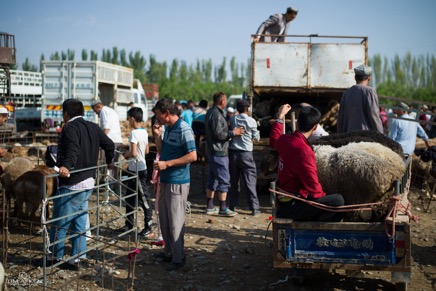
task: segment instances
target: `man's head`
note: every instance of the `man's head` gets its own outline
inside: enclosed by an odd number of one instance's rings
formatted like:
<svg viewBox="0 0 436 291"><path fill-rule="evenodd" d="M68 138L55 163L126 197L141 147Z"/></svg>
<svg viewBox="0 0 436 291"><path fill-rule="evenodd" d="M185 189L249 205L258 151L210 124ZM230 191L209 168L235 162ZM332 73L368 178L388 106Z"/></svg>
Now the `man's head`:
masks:
<svg viewBox="0 0 436 291"><path fill-rule="evenodd" d="M206 109L208 105L208 101L204 99L199 102L199 107Z"/></svg>
<svg viewBox="0 0 436 291"><path fill-rule="evenodd" d="M91 105L91 107L96 114L99 114L104 106L102 102L98 100L96 101L94 101Z"/></svg>
<svg viewBox="0 0 436 291"><path fill-rule="evenodd" d="M227 104L227 95L222 92L218 92L213 95L213 99L214 105L222 109L224 109Z"/></svg>
<svg viewBox="0 0 436 291"><path fill-rule="evenodd" d="M83 104L80 100L76 99L68 99L63 102L62 108L63 110L63 118L65 122L69 121L70 119L75 117L78 116L83 116L84 114L84 109Z"/></svg>
<svg viewBox="0 0 436 291"><path fill-rule="evenodd" d="M400 116L406 113L407 113L410 108L406 103L402 102L396 104L393 109L393 113L394 113L398 116Z"/></svg>
<svg viewBox="0 0 436 291"><path fill-rule="evenodd" d="M321 119L321 114L317 108L311 106L307 106L302 108L301 109L298 116L298 128L300 132L304 133L308 132L313 129L316 129L316 127Z"/></svg>
<svg viewBox="0 0 436 291"><path fill-rule="evenodd" d="M134 108L135 106L133 102L131 102L127 105L131 108Z"/></svg>
<svg viewBox="0 0 436 291"><path fill-rule="evenodd" d="M2 125L6 123L9 117L9 113L7 108L3 107L0 107L0 125Z"/></svg>
<svg viewBox="0 0 436 291"><path fill-rule="evenodd" d="M131 107L127 112L128 119L130 122L130 118L133 118L134 121L139 123L143 121L143 112L141 108L137 107Z"/></svg>
<svg viewBox="0 0 436 291"><path fill-rule="evenodd" d="M369 82L371 78L372 68L363 64L359 66L355 68L354 67L355 76L355 80L358 82L368 80Z"/></svg>
<svg viewBox="0 0 436 291"><path fill-rule="evenodd" d="M173 116L177 116L179 112L176 106L172 101L171 99L165 98L164 99L160 99L156 102L155 107L155 111L156 117L159 122L161 125L165 125L169 123L171 117Z"/></svg>
<svg viewBox="0 0 436 291"><path fill-rule="evenodd" d="M241 113L247 113L250 106L249 102L246 100L245 100L242 99L237 101L237 107L236 107L238 112Z"/></svg>
<svg viewBox="0 0 436 291"><path fill-rule="evenodd" d="M286 16L286 22L288 23L296 18L298 13L298 9L292 7L288 7L286 11L285 18Z"/></svg>

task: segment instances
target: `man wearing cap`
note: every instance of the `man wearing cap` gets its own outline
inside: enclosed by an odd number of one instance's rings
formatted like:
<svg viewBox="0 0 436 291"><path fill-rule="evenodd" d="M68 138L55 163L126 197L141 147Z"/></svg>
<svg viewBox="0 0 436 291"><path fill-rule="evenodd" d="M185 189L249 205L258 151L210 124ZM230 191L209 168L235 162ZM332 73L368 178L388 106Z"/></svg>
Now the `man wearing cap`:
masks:
<svg viewBox="0 0 436 291"><path fill-rule="evenodd" d="M9 114L7 108L3 107L0 107L0 126L5 124L7 121L9 117ZM7 151L5 149L1 148L0 149L0 158L4 157Z"/></svg>
<svg viewBox="0 0 436 291"><path fill-rule="evenodd" d="M337 133L345 133L362 130L368 130L377 131L383 134L383 128L379 110L379 106L378 97L375 90L368 85L371 79L372 67L361 65L355 68L354 68L356 84L345 91L341 99L337 123Z"/></svg>
<svg viewBox="0 0 436 291"><path fill-rule="evenodd" d="M288 7L286 13L282 14L276 14L272 15L265 21L261 24L256 33L257 35L254 40L256 42L284 42L288 27L290 22L296 18L298 13L298 10L292 7ZM260 36L262 35L274 35L272 36Z"/></svg>
<svg viewBox="0 0 436 291"><path fill-rule="evenodd" d="M410 155L414 152L416 141L416 136L417 136L424 140L427 148L429 148L428 137L421 125L408 115L406 111L410 109L405 103L401 102L395 106L394 112L398 118L393 118L389 120L389 127L388 125L389 136L391 139L397 142L402 146L404 154Z"/></svg>
<svg viewBox="0 0 436 291"><path fill-rule="evenodd" d="M240 114L230 117L230 130L242 127L246 130L243 135L232 138L229 147L229 163L230 177L229 202L229 207L233 212L238 203L240 191L239 182L241 177L246 186L248 203L254 217L260 214L259 205L259 201L257 196L256 185L257 175L256 166L253 155L253 140L259 141L260 137L260 134L257 128L257 123L252 117L248 116L248 110L250 106L249 102L245 100L237 100L237 110Z"/></svg>
<svg viewBox="0 0 436 291"><path fill-rule="evenodd" d="M91 106L94 112L99 115L100 121L100 127L107 136L114 142L115 146L115 154L114 163L118 162L120 154L118 150L120 145L122 144L122 140L120 124L119 118L117 112L113 109L109 107L104 105L100 100L96 100ZM108 170L108 175L112 176L114 179L118 179L116 167L112 170ZM116 185L111 183L111 187L115 189ZM101 158L104 159L104 157Z"/></svg>

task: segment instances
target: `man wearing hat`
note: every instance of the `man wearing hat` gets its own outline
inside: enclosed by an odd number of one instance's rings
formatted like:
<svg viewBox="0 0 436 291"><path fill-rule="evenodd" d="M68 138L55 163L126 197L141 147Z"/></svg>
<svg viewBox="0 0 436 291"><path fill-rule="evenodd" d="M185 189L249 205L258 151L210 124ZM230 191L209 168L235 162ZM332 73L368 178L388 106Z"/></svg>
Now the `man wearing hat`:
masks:
<svg viewBox="0 0 436 291"><path fill-rule="evenodd" d="M428 137L421 125L408 115L406 111L410 109L405 103L401 102L402 103L397 104L393 110L398 118L393 118L389 120L389 125L388 129L390 138L397 142L402 146L404 154L410 155L414 152L416 141L416 136L417 136L424 140L427 148L429 148Z"/></svg>
<svg viewBox="0 0 436 291"><path fill-rule="evenodd" d="M383 128L379 110L379 106L378 97L375 90L368 85L371 79L372 67L361 65L355 68L354 68L356 84L345 91L341 99L337 123L337 133L344 133L362 130L368 130L377 131L383 134Z"/></svg>
<svg viewBox="0 0 436 291"><path fill-rule="evenodd" d="M2 106L3 107L0 107L0 126L5 124L7 121L9 117L8 109ZM6 150L2 148L0 148L0 158L4 157L6 153Z"/></svg>
<svg viewBox="0 0 436 291"><path fill-rule="evenodd" d="M296 18L298 13L298 10L292 7L288 7L285 14L276 14L272 15L265 21L261 24L256 33L257 35L254 40L256 42L284 42L288 27L290 22ZM262 35L274 35L272 36L260 36Z"/></svg>
<svg viewBox="0 0 436 291"><path fill-rule="evenodd" d="M241 177L245 183L247 192L247 199L253 216L256 216L260 214L259 205L256 189L257 174L256 167L252 151L253 151L253 140L259 141L260 137L260 134L257 128L257 123L252 117L248 116L248 112L250 105L248 101L244 100L237 100L237 110L240 114L230 117L230 130L242 127L246 130L243 135L234 137L230 140L229 151L230 188L228 193L229 197L229 208L233 211L238 204L240 191L239 190L239 183Z"/></svg>

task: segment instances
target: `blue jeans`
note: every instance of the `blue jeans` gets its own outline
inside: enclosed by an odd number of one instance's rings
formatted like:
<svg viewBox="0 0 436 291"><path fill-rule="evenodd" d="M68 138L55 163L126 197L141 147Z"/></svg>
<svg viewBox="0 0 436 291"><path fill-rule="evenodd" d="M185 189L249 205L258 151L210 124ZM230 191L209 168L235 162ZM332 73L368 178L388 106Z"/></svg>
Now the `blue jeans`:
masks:
<svg viewBox="0 0 436 291"><path fill-rule="evenodd" d="M62 259L64 255L64 247L66 234L69 229L71 231L70 235L77 234L85 234L86 228L86 221L88 206L88 201L93 190L91 189L54 199L53 212L52 218L54 219L62 217L62 218L52 223L50 230L50 242L52 243L59 240L63 240L50 247L50 251L52 252L52 256L57 259ZM86 236L81 235L71 238L72 247L71 256L76 255L86 250ZM56 196L68 193L74 192L74 191L64 187L57 189ZM84 211L72 216L63 217L79 211Z"/></svg>

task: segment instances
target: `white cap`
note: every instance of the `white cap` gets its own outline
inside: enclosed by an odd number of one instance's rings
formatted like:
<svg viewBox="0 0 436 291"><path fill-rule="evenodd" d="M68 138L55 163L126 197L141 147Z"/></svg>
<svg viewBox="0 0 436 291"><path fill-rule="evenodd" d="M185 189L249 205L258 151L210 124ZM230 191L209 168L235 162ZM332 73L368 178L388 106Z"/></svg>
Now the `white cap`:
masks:
<svg viewBox="0 0 436 291"><path fill-rule="evenodd" d="M0 107L0 114L8 114L9 113L7 109L8 108L2 107Z"/></svg>
<svg viewBox="0 0 436 291"><path fill-rule="evenodd" d="M229 113L234 113L235 111L235 109L231 107L228 107L227 110Z"/></svg>

